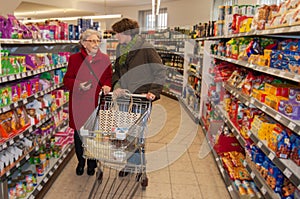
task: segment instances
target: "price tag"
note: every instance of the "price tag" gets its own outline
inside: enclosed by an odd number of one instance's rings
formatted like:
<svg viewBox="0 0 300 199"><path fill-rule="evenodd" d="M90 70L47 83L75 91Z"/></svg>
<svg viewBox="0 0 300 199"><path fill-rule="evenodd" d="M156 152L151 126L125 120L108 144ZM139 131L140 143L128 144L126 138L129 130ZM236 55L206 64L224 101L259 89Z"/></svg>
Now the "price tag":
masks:
<svg viewBox="0 0 300 199"><path fill-rule="evenodd" d="M10 110L10 107L8 106L6 106L2 108L3 112L6 112Z"/></svg>
<svg viewBox="0 0 300 199"><path fill-rule="evenodd" d="M7 171L6 174L6 176L10 176L11 172L10 174L10 171Z"/></svg>
<svg viewBox="0 0 300 199"><path fill-rule="evenodd" d="M247 131L247 134L250 138L251 134L251 131Z"/></svg>
<svg viewBox="0 0 300 199"><path fill-rule="evenodd" d="M60 165L62 163L62 159L59 159L58 163L59 162Z"/></svg>
<svg viewBox="0 0 300 199"><path fill-rule="evenodd" d="M283 173L284 173L284 175L288 178L290 178L292 174L292 172L287 168L286 168Z"/></svg>
<svg viewBox="0 0 300 199"><path fill-rule="evenodd" d="M243 166L246 167L247 165L247 163L244 159L243 164Z"/></svg>
<svg viewBox="0 0 300 199"><path fill-rule="evenodd" d="M253 173L252 171L250 175L253 180L255 177L254 171Z"/></svg>
<svg viewBox="0 0 300 199"><path fill-rule="evenodd" d="M7 76L3 76L5 77L2 77L2 82L7 82L8 80Z"/></svg>
<svg viewBox="0 0 300 199"><path fill-rule="evenodd" d="M17 162L16 164L16 168L20 167L20 162Z"/></svg>
<svg viewBox="0 0 300 199"><path fill-rule="evenodd" d="M42 185L39 185L37 188L38 191L41 191L42 187Z"/></svg>
<svg viewBox="0 0 300 199"><path fill-rule="evenodd" d="M45 182L43 183L47 183L48 179L49 180L46 176L43 181Z"/></svg>
<svg viewBox="0 0 300 199"><path fill-rule="evenodd" d="M239 98L239 94L236 94L236 98Z"/></svg>
<svg viewBox="0 0 300 199"><path fill-rule="evenodd" d="M28 102L27 98L23 99L23 104L27 104Z"/></svg>
<svg viewBox="0 0 300 199"><path fill-rule="evenodd" d="M23 133L22 135L21 133L19 136L20 139L23 139L24 137Z"/></svg>
<svg viewBox="0 0 300 199"><path fill-rule="evenodd" d="M229 186L228 187L228 191L231 192L233 191L233 189L231 185Z"/></svg>
<svg viewBox="0 0 300 199"><path fill-rule="evenodd" d="M255 99L253 98L251 98L250 101L251 104L254 104L255 103Z"/></svg>
<svg viewBox="0 0 300 199"><path fill-rule="evenodd" d="M18 102L14 102L14 107L17 108L18 106Z"/></svg>
<svg viewBox="0 0 300 199"><path fill-rule="evenodd" d="M33 75L35 75L39 72L36 70L35 70L33 71Z"/></svg>
<svg viewBox="0 0 300 199"><path fill-rule="evenodd" d="M71 148L69 148L68 151L69 153L71 150Z"/></svg>
<svg viewBox="0 0 300 199"><path fill-rule="evenodd" d="M29 199L34 199L35 198L32 194Z"/></svg>
<svg viewBox="0 0 300 199"><path fill-rule="evenodd" d="M30 155L28 153L25 158L26 158L27 161L30 157Z"/></svg>
<svg viewBox="0 0 300 199"><path fill-rule="evenodd" d="M229 122L227 121L229 120L225 119L225 123Z"/></svg>
<svg viewBox="0 0 300 199"><path fill-rule="evenodd" d="M246 106L249 106L250 104L249 100L248 102L247 100L245 103Z"/></svg>
<svg viewBox="0 0 300 199"><path fill-rule="evenodd" d="M39 146L36 146L35 150L38 151L39 150Z"/></svg>
<svg viewBox="0 0 300 199"><path fill-rule="evenodd" d="M263 186L261 189L262 194L265 195L267 192L266 188Z"/></svg>
<svg viewBox="0 0 300 199"><path fill-rule="evenodd" d="M21 75L19 74L17 74L16 77L17 79L21 79Z"/></svg>
<svg viewBox="0 0 300 199"><path fill-rule="evenodd" d="M263 144L261 144L263 143L259 141L257 144L258 147L261 148Z"/></svg>
<svg viewBox="0 0 300 199"><path fill-rule="evenodd" d="M10 75L12 76L9 76L9 80L11 81L15 80L15 76L14 75Z"/></svg>
<svg viewBox="0 0 300 199"><path fill-rule="evenodd" d="M14 140L12 138L9 142L10 145L13 145L14 144Z"/></svg>
<svg viewBox="0 0 300 199"><path fill-rule="evenodd" d="M231 95L233 92L233 90L230 90Z"/></svg>
<svg viewBox="0 0 300 199"><path fill-rule="evenodd" d="M222 174L224 174L224 170L221 166L220 170Z"/></svg>
<svg viewBox="0 0 300 199"><path fill-rule="evenodd" d="M282 115L276 114L275 119L279 121L279 119L280 121L282 117L280 116Z"/></svg>
<svg viewBox="0 0 300 199"><path fill-rule="evenodd" d="M52 176L53 174L52 170L51 172L50 170L49 175Z"/></svg>
<svg viewBox="0 0 300 199"><path fill-rule="evenodd" d="M219 158L214 159L216 160L217 163L219 160Z"/></svg>
<svg viewBox="0 0 300 199"><path fill-rule="evenodd" d="M57 163L54 167L54 169L57 169L58 167Z"/></svg>
<svg viewBox="0 0 300 199"><path fill-rule="evenodd" d="M268 156L268 157L272 162L274 160L275 156L271 151Z"/></svg>
<svg viewBox="0 0 300 199"><path fill-rule="evenodd" d="M66 154L64 154L63 157L64 159L66 156Z"/></svg>
<svg viewBox="0 0 300 199"><path fill-rule="evenodd" d="M235 137L239 140L240 139L240 135L238 135Z"/></svg>
<svg viewBox="0 0 300 199"><path fill-rule="evenodd" d="M264 110L265 112L267 107L266 106L262 106L261 110L262 108L263 112Z"/></svg>
<svg viewBox="0 0 300 199"><path fill-rule="evenodd" d="M289 128L292 130L294 130L296 126L296 124L292 122L291 121L288 125L288 129Z"/></svg>
<svg viewBox="0 0 300 199"><path fill-rule="evenodd" d="M3 145L3 149L7 147L7 143L4 143Z"/></svg>
<svg viewBox="0 0 300 199"><path fill-rule="evenodd" d="M32 126L30 127L29 128L29 132L32 132L33 130Z"/></svg>

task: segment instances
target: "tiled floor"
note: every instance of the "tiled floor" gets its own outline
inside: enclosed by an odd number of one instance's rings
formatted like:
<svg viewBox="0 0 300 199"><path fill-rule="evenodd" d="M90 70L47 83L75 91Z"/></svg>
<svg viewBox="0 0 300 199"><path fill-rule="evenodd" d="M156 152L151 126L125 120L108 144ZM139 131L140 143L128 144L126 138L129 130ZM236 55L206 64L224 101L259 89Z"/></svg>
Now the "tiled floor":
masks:
<svg viewBox="0 0 300 199"><path fill-rule="evenodd" d="M146 190L142 190L140 184L135 194L134 198L158 199L188 199L192 198L199 199L229 199L230 197L215 164L212 154L201 147L205 139L200 127L194 123L182 108L178 102L172 99L162 96L162 99L154 103L146 141L147 174L149 179L149 184L146 188ZM81 176L76 176L75 171L77 163L76 157L74 156L54 183L46 195L44 199L83 199L88 198L89 193L95 180L95 176L90 177L85 173ZM97 193L97 198L106 198ZM130 177L126 177L128 182L132 182ZM126 187L131 188L134 186L129 184ZM111 194L109 198L117 198L117 196L111 197ZM118 177L117 180L123 180ZM107 175L105 171L103 175ZM122 198L126 194L122 194Z"/></svg>

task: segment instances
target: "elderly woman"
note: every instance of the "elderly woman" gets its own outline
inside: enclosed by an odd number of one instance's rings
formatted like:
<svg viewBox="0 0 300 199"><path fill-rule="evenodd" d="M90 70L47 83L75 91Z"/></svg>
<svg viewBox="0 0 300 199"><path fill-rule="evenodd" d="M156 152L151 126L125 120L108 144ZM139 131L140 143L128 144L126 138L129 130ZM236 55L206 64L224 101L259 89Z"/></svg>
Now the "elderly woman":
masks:
<svg viewBox="0 0 300 199"><path fill-rule="evenodd" d="M78 161L76 172L77 175L83 175L85 164L85 159L83 156L83 151L82 142L79 134L79 130L84 124L97 106L99 94L102 88L104 94L107 94L111 89L112 69L110 60L108 56L100 51L99 46L101 40L101 36L99 32L94 30L89 29L81 34L80 39L81 48L79 52L70 56L66 74L65 74L63 82L65 87L70 91L69 108L69 126L74 129L75 133L74 134L75 150ZM95 160L87 159L87 175L94 175L97 164Z"/></svg>

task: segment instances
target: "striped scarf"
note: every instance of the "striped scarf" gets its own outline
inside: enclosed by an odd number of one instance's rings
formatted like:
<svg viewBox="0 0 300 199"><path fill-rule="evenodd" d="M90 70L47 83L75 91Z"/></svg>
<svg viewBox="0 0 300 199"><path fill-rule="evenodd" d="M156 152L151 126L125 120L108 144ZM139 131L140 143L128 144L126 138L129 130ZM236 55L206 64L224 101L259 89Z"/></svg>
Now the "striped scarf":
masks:
<svg viewBox="0 0 300 199"><path fill-rule="evenodd" d="M135 35L133 38L128 44L124 45L120 45L120 56L119 63L120 65L125 64L126 59L129 52L136 43L138 36L139 35Z"/></svg>

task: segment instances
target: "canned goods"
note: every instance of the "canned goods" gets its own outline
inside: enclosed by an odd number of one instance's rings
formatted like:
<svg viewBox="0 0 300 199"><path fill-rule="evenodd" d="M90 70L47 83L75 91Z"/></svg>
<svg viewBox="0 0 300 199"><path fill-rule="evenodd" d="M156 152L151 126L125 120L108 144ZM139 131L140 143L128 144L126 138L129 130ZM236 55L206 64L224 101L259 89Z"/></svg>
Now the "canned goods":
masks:
<svg viewBox="0 0 300 199"><path fill-rule="evenodd" d="M249 17L254 16L254 6L250 5L247 5L246 13L246 17L247 16Z"/></svg>
<svg viewBox="0 0 300 199"><path fill-rule="evenodd" d="M233 5L232 10L232 14L239 14L239 5Z"/></svg>
<svg viewBox="0 0 300 199"><path fill-rule="evenodd" d="M229 15L232 14L232 6L227 5L226 7L225 5L225 15Z"/></svg>
<svg viewBox="0 0 300 199"><path fill-rule="evenodd" d="M224 20L225 18L225 6L219 6L219 13L218 20Z"/></svg>

